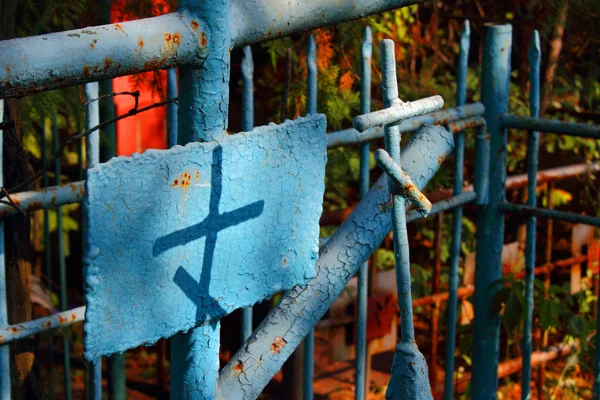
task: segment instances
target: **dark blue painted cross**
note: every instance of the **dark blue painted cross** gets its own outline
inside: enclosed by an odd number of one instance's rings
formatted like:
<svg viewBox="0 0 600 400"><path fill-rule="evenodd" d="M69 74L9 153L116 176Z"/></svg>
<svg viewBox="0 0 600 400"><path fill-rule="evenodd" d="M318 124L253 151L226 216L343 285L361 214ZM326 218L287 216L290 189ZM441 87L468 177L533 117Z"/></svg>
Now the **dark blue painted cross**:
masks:
<svg viewBox="0 0 600 400"><path fill-rule="evenodd" d="M223 230L260 216L264 209L264 201L261 200L232 211L223 213L219 213L219 202L222 192L222 149L219 145L212 153L211 178L211 188L209 204L209 214L203 221L197 224L171 233L157 239L153 246L153 253L155 257L174 247L184 245L192 241L205 237L205 247L200 278L198 283L190 273L181 266L177 270L173 280L197 307L196 323L202 322L208 314L214 319L225 315L225 311L209 293L211 271L218 233Z"/></svg>

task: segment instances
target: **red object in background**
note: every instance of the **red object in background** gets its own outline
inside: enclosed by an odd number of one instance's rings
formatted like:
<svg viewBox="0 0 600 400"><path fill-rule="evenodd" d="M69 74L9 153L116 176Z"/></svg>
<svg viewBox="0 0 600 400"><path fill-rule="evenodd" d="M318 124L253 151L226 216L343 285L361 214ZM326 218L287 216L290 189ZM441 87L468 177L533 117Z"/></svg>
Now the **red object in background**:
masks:
<svg viewBox="0 0 600 400"><path fill-rule="evenodd" d="M166 107L158 107L147 111L121 120L116 123L117 149L117 155L130 155L136 152L140 153L148 149L166 149ZM154 72L147 72L136 75L134 80L131 76L124 76L113 79L113 92L131 91L140 90L138 109L164 100L157 92L153 92L147 83L155 79ZM111 22L114 23L134 20L140 17L126 13L125 0L113 0L111 6ZM128 95L114 96L114 101L117 115L125 114L135 106L135 99ZM155 16L170 12L168 3L163 0L154 0L152 12ZM159 71L161 86L166 89L166 71Z"/></svg>

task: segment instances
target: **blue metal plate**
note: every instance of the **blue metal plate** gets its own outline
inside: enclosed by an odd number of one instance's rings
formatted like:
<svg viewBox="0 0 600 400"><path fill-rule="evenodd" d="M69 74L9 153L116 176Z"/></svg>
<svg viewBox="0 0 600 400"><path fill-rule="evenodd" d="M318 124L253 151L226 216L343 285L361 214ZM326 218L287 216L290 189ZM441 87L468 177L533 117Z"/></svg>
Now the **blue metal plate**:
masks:
<svg viewBox="0 0 600 400"><path fill-rule="evenodd" d="M85 358L91 360L155 341L189 329L207 320L218 319L238 308L248 306L266 299L280 291L305 284L314 276L318 249L319 220L322 210L326 156L325 116L315 115L277 125L273 124L228 137L220 142L196 143L161 151L153 150L127 157L119 157L88 171L85 206L89 239L85 273L85 287L87 307L85 324Z"/></svg>

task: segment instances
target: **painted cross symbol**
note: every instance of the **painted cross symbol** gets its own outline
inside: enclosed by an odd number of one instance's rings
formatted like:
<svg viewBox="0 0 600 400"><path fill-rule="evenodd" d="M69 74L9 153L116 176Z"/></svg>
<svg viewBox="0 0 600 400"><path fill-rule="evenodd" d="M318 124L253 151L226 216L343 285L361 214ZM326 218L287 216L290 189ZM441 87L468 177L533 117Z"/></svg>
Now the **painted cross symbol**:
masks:
<svg viewBox="0 0 600 400"><path fill-rule="evenodd" d="M199 313L206 309L204 305L211 306L210 312L205 313L213 317L219 317L225 315L225 310L219 306L216 299L210 296L209 288L212 265L218 233L221 231L257 217L261 215L264 209L264 199L232 211L223 213L219 213L219 202L222 190L222 147L217 146L212 153L211 187L208 216L200 223L174 232L157 239L153 246L153 253L155 257L174 247L186 244L205 236L205 247L200 278L198 282L187 270L180 266L175 273L173 280L197 307L198 312L196 318L196 322L201 322L206 318Z"/></svg>

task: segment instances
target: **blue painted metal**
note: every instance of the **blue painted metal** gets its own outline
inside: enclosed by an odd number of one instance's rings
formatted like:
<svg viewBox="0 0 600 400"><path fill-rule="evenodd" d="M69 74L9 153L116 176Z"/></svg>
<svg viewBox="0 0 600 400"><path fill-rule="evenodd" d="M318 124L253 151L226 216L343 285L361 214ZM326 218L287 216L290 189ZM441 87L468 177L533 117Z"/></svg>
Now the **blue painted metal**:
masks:
<svg viewBox="0 0 600 400"><path fill-rule="evenodd" d="M374 154L375 160L388 176L388 179L394 180L395 192L412 203L416 207L417 211L425 217L428 216L432 206L429 201L414 184L411 179L392 158L384 149L377 149Z"/></svg>
<svg viewBox="0 0 600 400"><path fill-rule="evenodd" d="M419 116L439 110L443 107L444 102L441 96L437 95L409 102L403 102L397 99L387 108L355 117L353 121L354 128L361 132L374 127L379 126L394 124L415 116Z"/></svg>
<svg viewBox="0 0 600 400"><path fill-rule="evenodd" d="M86 137L86 168L88 171L100 162L100 132L96 130ZM89 363L88 367L91 371L90 375L91 385L91 395L94 400L102 400L102 363L100 358ZM87 130L98 125L100 121L100 116L99 103L96 101L87 103L85 107L86 115L85 126ZM93 251L88 244L90 236L90 228L87 222L87 213L90 211L84 208L84 227L83 231L84 253L84 275L86 272L85 259L87 259ZM86 102L99 97L99 84L95 82L86 84L84 87ZM73 313L70 319L75 320L77 314ZM115 377L118 381L119 377Z"/></svg>
<svg viewBox="0 0 600 400"><path fill-rule="evenodd" d="M205 39L208 54L206 59L201 66L185 65L180 66L178 122L178 143L184 145L196 141L220 140L226 136L228 119L231 41L230 0L205 1L201 0L184 0L179 3L180 8L187 8L203 18L209 31ZM174 362L171 366L172 374L177 375L171 383L170 392L172 398L191 399L204 397L211 398L216 391L219 357L214 348L219 348L220 338L220 322L202 325L189 333L178 335L176 340L171 341L171 354L182 355L188 351L193 351L181 357L173 358ZM200 375L204 376L204 382L197 380ZM201 365L210 366L202 369Z"/></svg>
<svg viewBox="0 0 600 400"><path fill-rule="evenodd" d="M561 134L585 138L600 139L600 125L559 121L548 119L533 117L527 117L503 113L500 117L500 122L505 128L514 129L519 129L531 131L541 131L549 133Z"/></svg>
<svg viewBox="0 0 600 400"><path fill-rule="evenodd" d="M578 214L547 209L533 207L526 205L513 204L505 202L498 204L501 212L529 216L535 216L543 218L546 218L568 222L585 224L593 226L600 227L600 218L595 216Z"/></svg>
<svg viewBox="0 0 600 400"><path fill-rule="evenodd" d="M498 288L489 286L502 277L501 255L503 246L504 226L504 219L502 214L498 212L498 204L505 200L506 162L506 130L502 128L499 119L499 114L507 111L510 74L510 57L512 42L512 27L508 25L492 25L487 28L484 39L482 74L482 101L485 107L485 117L491 138L490 149L490 159L489 204L478 206L476 242L476 259L474 308L475 316L474 323L472 368L475 373L471 379L472 397L476 399L495 399L497 395L497 372L499 352L499 316L491 311L491 301Z"/></svg>
<svg viewBox="0 0 600 400"><path fill-rule="evenodd" d="M357 207L321 249L316 268L317 274L306 286L296 287L284 295L280 302L267 316L255 330L242 349L237 352L221 372L219 378L219 399L256 398L270 380L280 369L283 364L343 290L348 281L379 246L391 229L390 199L385 176L382 176L371 188ZM402 154L402 163L404 170L413 180L421 190L439 168L439 163L452 151L453 143L452 135L444 129L431 129L423 128L414 134Z"/></svg>
<svg viewBox="0 0 600 400"><path fill-rule="evenodd" d="M368 284L368 262L364 262L361 266L358 273L357 300L356 360L355 385L355 400L364 400L368 391L368 383L366 380L367 370L367 342L366 338L367 328L367 306ZM361 76L360 99L360 111L362 115L371 112L371 71L372 49L372 35L370 27L366 26L364 31L361 55ZM361 144L360 149L359 193L361 200L365 196L369 188L369 183L370 143L366 142ZM332 136L328 135L328 145L330 137Z"/></svg>
<svg viewBox="0 0 600 400"><path fill-rule="evenodd" d="M459 274L460 250L463 212L462 207L455 207L452 214L452 225L449 264L449 294L447 306L447 327L445 355L444 400L453 400L454 364L454 355L456 343L456 325L458 302L457 298ZM470 23L467 18L464 23L460 41L460 49L458 58L457 75L456 106L462 106L466 103L467 85L468 60L470 45ZM465 135L462 130L457 133L455 140L454 179L453 196L461 195L464 182L463 176Z"/></svg>
<svg viewBox="0 0 600 400"><path fill-rule="evenodd" d="M307 82L307 114L317 114L317 72L317 50L313 35L310 35L307 47L307 67L308 71ZM304 364L303 375L303 399L308 400L312 400L314 396L313 393L314 367L314 329L307 334L304 343L304 353L303 360Z"/></svg>
<svg viewBox="0 0 600 400"><path fill-rule="evenodd" d="M522 400L530 400L531 363L534 292L536 241L536 216L528 216L526 220L525 274L525 289L526 315L521 346L522 350ZM535 118L539 118L540 92L540 74L541 52L539 32L537 30L533 32L532 42L528 51L530 70L530 115ZM527 199L526 204L531 207L537 207L537 182L538 160L539 132L533 130L528 137L527 172L528 176Z"/></svg>
<svg viewBox="0 0 600 400"><path fill-rule="evenodd" d="M413 318L408 235L406 225L406 207L404 195L406 191L406 186L401 187L398 181L399 176L387 174L387 178L389 191L391 195L392 219L392 226L398 295L398 303L400 307L401 331L401 342L396 346L389 384L385 394L387 399L425 399L432 398L428 377L428 370L425 358L419 351L415 340ZM381 44L382 82L383 100L386 110L398 102L398 92L394 44L393 40L385 39ZM400 170L400 144L401 136L397 125L385 126L385 146L390 159ZM391 170L389 163L383 162L384 156L379 150L376 154L379 165L386 165L386 173ZM429 135L434 136L430 131L440 130L448 132L438 126L421 127L419 131L427 131ZM367 129L369 124L355 123L355 127ZM416 107L412 110L418 115L420 107ZM365 121L376 121L376 118L364 118ZM394 119L389 121L393 123L400 121ZM389 115L380 111L379 115ZM438 108L444 105L442 100ZM411 118L411 114L404 118ZM360 120L358 116L354 121Z"/></svg>
<svg viewBox="0 0 600 400"><path fill-rule="evenodd" d="M55 88L75 85L139 72L171 67L177 64L200 64L207 54L205 44L208 34L203 23L198 17L185 10L152 18L87 28L26 38L13 39L0 42L0 65L4 65L0 72L0 97L8 97L21 96ZM69 56L65 57L65 48L69 48Z"/></svg>
<svg viewBox="0 0 600 400"><path fill-rule="evenodd" d="M475 166L474 189L477 195L476 205L488 205L490 170L490 148L491 136L488 132L487 127L487 123L479 126L476 133L475 152Z"/></svg>
<svg viewBox="0 0 600 400"><path fill-rule="evenodd" d="M65 311L68 309L67 286L66 266L65 253L63 238L63 228L62 211L61 207L56 207L57 248L59 268L59 281L60 289L59 294L61 311ZM64 384L65 398L68 400L72 398L71 383L70 352L70 343L67 337L63 335L63 352L64 374ZM60 143L58 132L58 128L56 114L52 115L52 132L53 150L55 154L58 152ZM57 157L55 160L54 170L55 174L55 185L61 185L61 158Z"/></svg>
<svg viewBox="0 0 600 400"><path fill-rule="evenodd" d="M424 2L424 0L310 0L287 2L276 0L233 0L231 14L232 42L238 47L306 31L321 27L338 23L407 6Z"/></svg>
<svg viewBox="0 0 600 400"><path fill-rule="evenodd" d="M444 200L434 203L428 217L444 211L451 210L457 207L460 207L469 203L473 202L476 198L476 193L472 191L468 191ZM420 214L417 210L413 210L408 212L406 217L407 223L414 222L423 218L422 214Z"/></svg>
<svg viewBox="0 0 600 400"><path fill-rule="evenodd" d="M254 69L251 46L246 46L243 50L243 54L241 66L242 76L242 116L241 127L242 131L247 132L252 130L254 126L254 103L253 80ZM242 314L241 335L241 345L245 342L252 333L253 322L252 307L246 307L241 310Z"/></svg>
<svg viewBox="0 0 600 400"><path fill-rule="evenodd" d="M85 305L77 308L54 314L41 318L14 325L2 325L0 328L0 336L2 336L2 343L7 344L15 341L20 340L39 333L54 329L67 327L84 320Z"/></svg>
<svg viewBox="0 0 600 400"><path fill-rule="evenodd" d="M7 295L4 241L4 222L0 219L0 326L7 326L9 322L8 320ZM6 344L0 344L0 398L11 400L11 387L10 376L11 372L9 356L9 346ZM3 161L3 131L0 129L0 187L4 185L3 178ZM3 122L4 110L4 101L0 99L0 122Z"/></svg>
<svg viewBox="0 0 600 400"><path fill-rule="evenodd" d="M438 124L445 125L451 122L483 115L484 111L484 106L480 103L472 103L472 104L435 112L409 119L399 124L399 129L400 133L405 133L412 132L424 125L431 125ZM377 126L362 132L352 128L333 132L328 134L328 148L331 148L362 143L383 138L384 134L384 127Z"/></svg>
<svg viewBox="0 0 600 400"><path fill-rule="evenodd" d="M86 259L86 289L85 358L89 360L157 340L194 327L200 323L217 320L235 309L254 304L277 292L305 283L313 276L318 244L318 219L321 214L325 158L325 118L319 115L253 130L251 134L229 136L219 142L197 143L162 151L150 150L141 155L118 158L88 170L86 206L90 253ZM138 293L136 302L131 301L132 293ZM289 194L284 201L280 193Z"/></svg>
<svg viewBox="0 0 600 400"><path fill-rule="evenodd" d="M59 206L83 201L85 196L84 181L79 181L59 186L54 186L36 190L11 194L11 197L19 202L19 206L24 212L29 212L41 209L45 210ZM0 203L0 219L20 212L10 205Z"/></svg>
<svg viewBox="0 0 600 400"><path fill-rule="evenodd" d="M176 102L172 102L166 105L167 133L167 148L171 148L177 144L178 110L178 105ZM178 97L177 76L176 68L170 68L167 72L167 99L173 99Z"/></svg>

